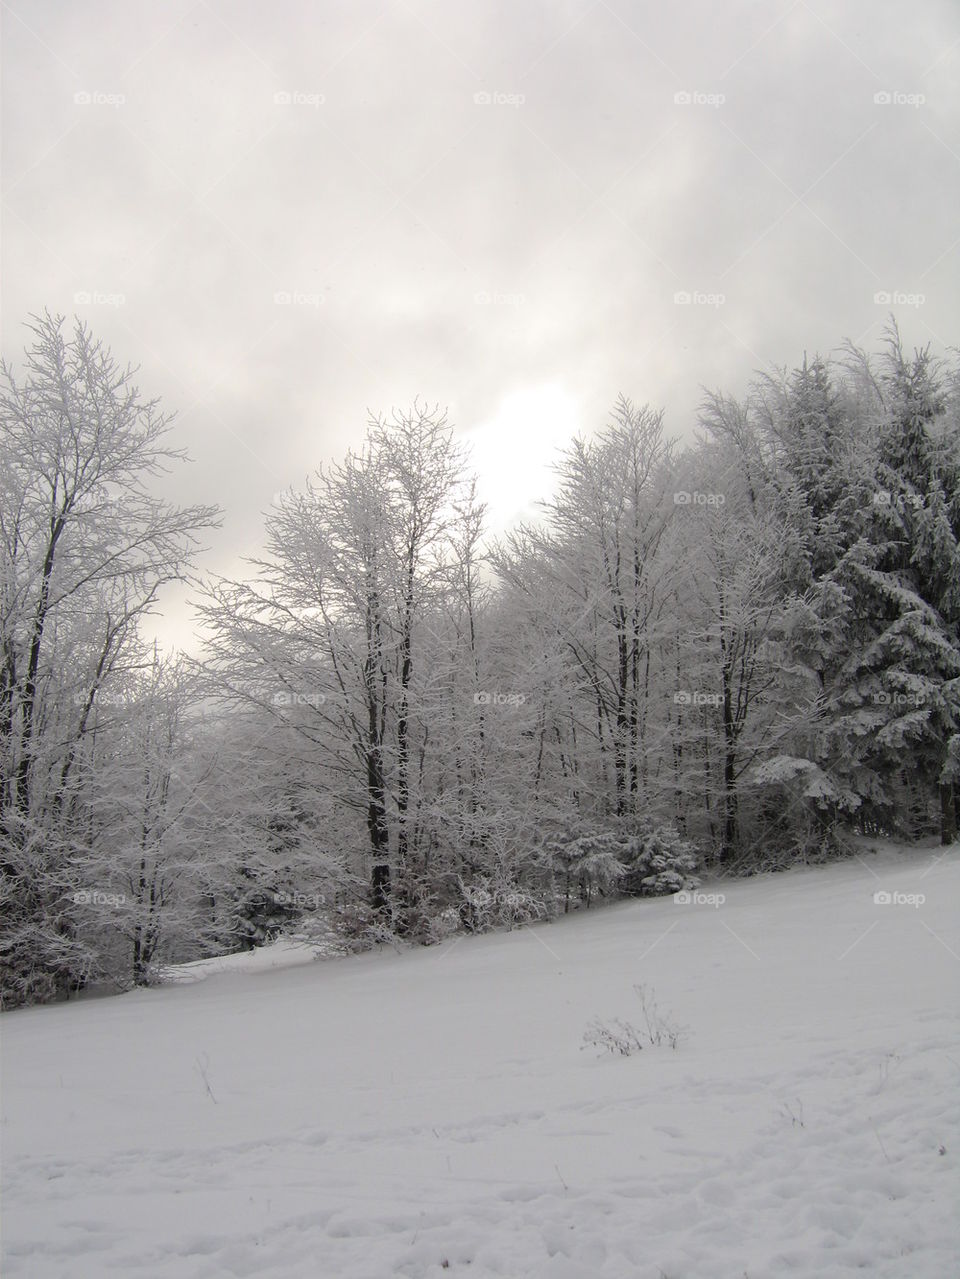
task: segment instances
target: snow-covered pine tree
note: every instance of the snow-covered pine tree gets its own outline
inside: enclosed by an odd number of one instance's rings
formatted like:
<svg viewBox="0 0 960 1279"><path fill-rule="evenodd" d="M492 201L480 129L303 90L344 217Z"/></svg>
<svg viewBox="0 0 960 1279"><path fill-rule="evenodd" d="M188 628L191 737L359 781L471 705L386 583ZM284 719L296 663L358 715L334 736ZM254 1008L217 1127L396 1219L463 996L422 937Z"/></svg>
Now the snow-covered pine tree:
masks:
<svg viewBox="0 0 960 1279"><path fill-rule="evenodd" d="M624 847L616 830L571 830L547 841L546 849L558 880L564 903L564 913L568 913L575 897L588 907L593 897L611 891L627 873L627 866L619 859Z"/></svg>
<svg viewBox="0 0 960 1279"><path fill-rule="evenodd" d="M862 540L871 504L876 445L861 399L872 383L862 378L855 394L835 368L817 356L789 374L763 377L752 391L769 483L768 496L783 534L781 604L763 656L777 683L771 696L777 706L780 730L748 775L757 800L762 844L775 846L768 864L782 864L775 847L782 846L789 858L818 856L835 843L837 825L861 810L864 795L880 796L873 775L860 766L858 744L874 729L870 715L862 715L856 697L851 705L851 655L861 650L871 636L869 618L859 616L856 597L836 580L836 569L850 549Z"/></svg>
<svg viewBox="0 0 960 1279"><path fill-rule="evenodd" d="M877 633L860 657L858 682L869 689L883 721L870 743L870 757L884 761L886 773L902 770L904 758L923 788L936 798L942 842L951 843L957 830L956 799L949 764L960 727L960 432L944 392L943 370L925 348L906 358L895 325L891 324L881 377L888 409L880 433L877 481L869 530L870 553L851 557L848 568L870 606Z"/></svg>
<svg viewBox="0 0 960 1279"><path fill-rule="evenodd" d="M812 392L809 374L791 384L785 420L800 420L808 434L817 419L824 438L841 448L808 448L805 465L788 464L784 494L801 495L803 521L810 534L803 565L783 610L784 687L791 690L795 724L788 751L764 761L753 777L758 784L789 785L818 808L824 828L855 811L863 829L896 830L910 804L920 802L911 833L929 825L939 793L941 837L949 841L955 828L955 800L947 767L958 718L960 556L958 552L958 431L947 415L940 371L924 351L906 360L895 328L891 329L882 370L875 376L864 353L847 348L855 374L835 398L819 373L812 381L822 405L819 416L788 410L797 392L809 410ZM829 409L845 402L839 433ZM832 474L816 479L816 465L828 467Z"/></svg>

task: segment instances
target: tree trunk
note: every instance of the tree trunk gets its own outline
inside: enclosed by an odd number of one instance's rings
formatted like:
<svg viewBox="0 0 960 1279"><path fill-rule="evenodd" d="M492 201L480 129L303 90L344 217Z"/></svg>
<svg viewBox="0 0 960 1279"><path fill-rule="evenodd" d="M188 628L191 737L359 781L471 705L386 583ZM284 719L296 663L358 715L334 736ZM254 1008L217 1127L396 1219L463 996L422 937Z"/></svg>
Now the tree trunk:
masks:
<svg viewBox="0 0 960 1279"><path fill-rule="evenodd" d="M378 686L381 668L380 661L382 650L380 597L375 580L368 583L365 622L367 649L364 667L364 683L367 717L367 730L364 750L366 769L367 820L372 856L371 883L371 904L376 911L386 913L391 906L392 890L383 759L383 721L384 699ZM376 567L374 561L368 559L367 570L371 577Z"/></svg>
<svg viewBox="0 0 960 1279"><path fill-rule="evenodd" d="M367 822L373 860L371 878L371 903L377 911L386 911L389 907L392 889L389 856L389 843L385 804L381 754L378 747L370 747L367 753ZM371 709L371 718L376 719L376 707Z"/></svg>
<svg viewBox="0 0 960 1279"><path fill-rule="evenodd" d="M945 846L953 843L957 837L957 812L955 787L952 782L941 783L939 788L941 815L941 845Z"/></svg>

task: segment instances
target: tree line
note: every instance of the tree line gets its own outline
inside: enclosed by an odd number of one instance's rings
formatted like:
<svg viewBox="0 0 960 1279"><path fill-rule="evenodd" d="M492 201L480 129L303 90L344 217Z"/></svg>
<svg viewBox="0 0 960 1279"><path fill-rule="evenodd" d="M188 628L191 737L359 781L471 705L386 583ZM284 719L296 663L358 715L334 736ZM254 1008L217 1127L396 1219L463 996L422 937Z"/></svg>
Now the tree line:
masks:
<svg viewBox="0 0 960 1279"><path fill-rule="evenodd" d="M605 424L558 455L555 491L537 519L491 540L467 456L441 408L420 402L369 421L362 445L274 502L265 519L263 551L240 581L196 575L202 537L220 518L216 506L179 507L153 495L152 479L185 459L169 442L171 420L82 323L34 316L22 364L0 369L0 991L5 1007L58 996L102 977L145 985L164 963L254 945L287 929L340 949L395 938L429 943L452 932L547 916L611 894L673 892L699 873L747 873L842 855L850 833L955 840L960 792L960 360L905 350L892 320L879 353L844 344L832 356L758 374L743 398L706 394L692 444L669 437L662 412L620 396ZM192 580L202 645L199 657L160 654L143 628L165 582Z"/></svg>

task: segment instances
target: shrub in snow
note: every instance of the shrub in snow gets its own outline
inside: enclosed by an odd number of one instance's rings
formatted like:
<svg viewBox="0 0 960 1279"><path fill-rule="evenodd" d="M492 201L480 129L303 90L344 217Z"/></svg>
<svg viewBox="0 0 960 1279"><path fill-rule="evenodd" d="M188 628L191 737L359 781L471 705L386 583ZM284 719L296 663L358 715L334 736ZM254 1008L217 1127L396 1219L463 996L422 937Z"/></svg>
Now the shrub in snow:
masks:
<svg viewBox="0 0 960 1279"><path fill-rule="evenodd" d="M641 984L633 987L640 1000L644 1023L643 1028L638 1028L630 1022L617 1018L607 1022L595 1017L588 1026L583 1036L584 1046L595 1046L606 1052L618 1055L629 1056L647 1046L655 1047L667 1044L674 1050L687 1038L689 1031L687 1027L677 1024L670 1014L660 1013L652 987Z"/></svg>
<svg viewBox="0 0 960 1279"><path fill-rule="evenodd" d="M620 1019L614 1019L610 1022L604 1022L599 1018L593 1018L583 1036L584 1046L595 1046L606 1052L619 1055L628 1056L643 1049L643 1043L639 1030L630 1023Z"/></svg>
<svg viewBox="0 0 960 1279"><path fill-rule="evenodd" d="M52 919L44 927L32 921L7 922L5 934L0 940L0 1008L7 1009L48 1001L80 990L98 973L96 957L90 949L71 936L63 921Z"/></svg>
<svg viewBox="0 0 960 1279"><path fill-rule="evenodd" d="M372 949L379 945L389 944L395 947L402 945L402 940L383 913L363 901L343 904L329 916L329 923L344 953L358 953Z"/></svg>
<svg viewBox="0 0 960 1279"><path fill-rule="evenodd" d="M548 841L545 849L550 866L558 880L564 902L564 913L568 913L574 895L588 907L592 897L612 892L627 869L620 859L621 844L616 832L610 831L567 832Z"/></svg>
<svg viewBox="0 0 960 1279"><path fill-rule="evenodd" d="M231 917L231 937L238 949L251 950L275 940L292 921L296 919L299 912L291 905L285 903L277 885L267 882L261 883L249 876L249 872L242 870L242 877L234 890Z"/></svg>
<svg viewBox="0 0 960 1279"><path fill-rule="evenodd" d="M461 899L458 906L459 920L469 932L485 932L496 928L509 927L544 918L547 913L546 905L539 896L518 884L490 876L480 876L467 883L458 878Z"/></svg>
<svg viewBox="0 0 960 1279"><path fill-rule="evenodd" d="M646 1036L652 1047L667 1044L674 1050L689 1035L689 1028L679 1025L673 1019L672 1014L662 1014L658 1008L653 988L641 983L633 987L640 1000L644 1020Z"/></svg>
<svg viewBox="0 0 960 1279"><path fill-rule="evenodd" d="M796 1127L805 1128L805 1121L803 1115L803 1104L798 1098L796 1103L797 1109L788 1103L783 1103L780 1108L778 1113L783 1118L790 1121L792 1127Z"/></svg>
<svg viewBox="0 0 960 1279"><path fill-rule="evenodd" d="M683 839L674 826L667 824L644 823L623 837L620 856L625 869L617 884L621 891L631 896L648 895L665 895L697 887L700 882L695 873L700 862L695 846Z"/></svg>
<svg viewBox="0 0 960 1279"><path fill-rule="evenodd" d="M438 944L448 939L459 931L462 926L462 919L458 909L452 906L444 909L435 914L429 919L423 940L425 944Z"/></svg>
<svg viewBox="0 0 960 1279"><path fill-rule="evenodd" d="M668 894L697 887L700 881L695 874L699 864L699 856L693 844L684 840L672 825L641 819L633 819L609 829L566 833L547 841L545 849L563 897L565 913L574 897L587 906L594 896L608 896L620 893L632 896Z"/></svg>

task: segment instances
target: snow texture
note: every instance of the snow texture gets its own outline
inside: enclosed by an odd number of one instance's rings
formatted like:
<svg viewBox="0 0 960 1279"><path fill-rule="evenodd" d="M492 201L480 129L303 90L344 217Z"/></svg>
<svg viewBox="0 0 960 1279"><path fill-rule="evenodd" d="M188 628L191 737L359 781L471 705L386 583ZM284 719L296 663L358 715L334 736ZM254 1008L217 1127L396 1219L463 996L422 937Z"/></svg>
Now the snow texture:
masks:
<svg viewBox="0 0 960 1279"><path fill-rule="evenodd" d="M149 1279L461 1277L565 1279L957 1279L960 1269L956 1215L960 1062L954 1016L958 986L960 851L883 849L854 862L723 884L721 905L640 899L558 921L398 954L391 951L304 965L304 949L286 946L188 968L182 984L95 1001L17 1011L4 1017L5 1279ZM680 1049L650 1048L621 1059L582 1049L582 1034L593 1017L639 1021L638 981L693 1034ZM878 889L895 896L888 905L873 902Z"/></svg>

